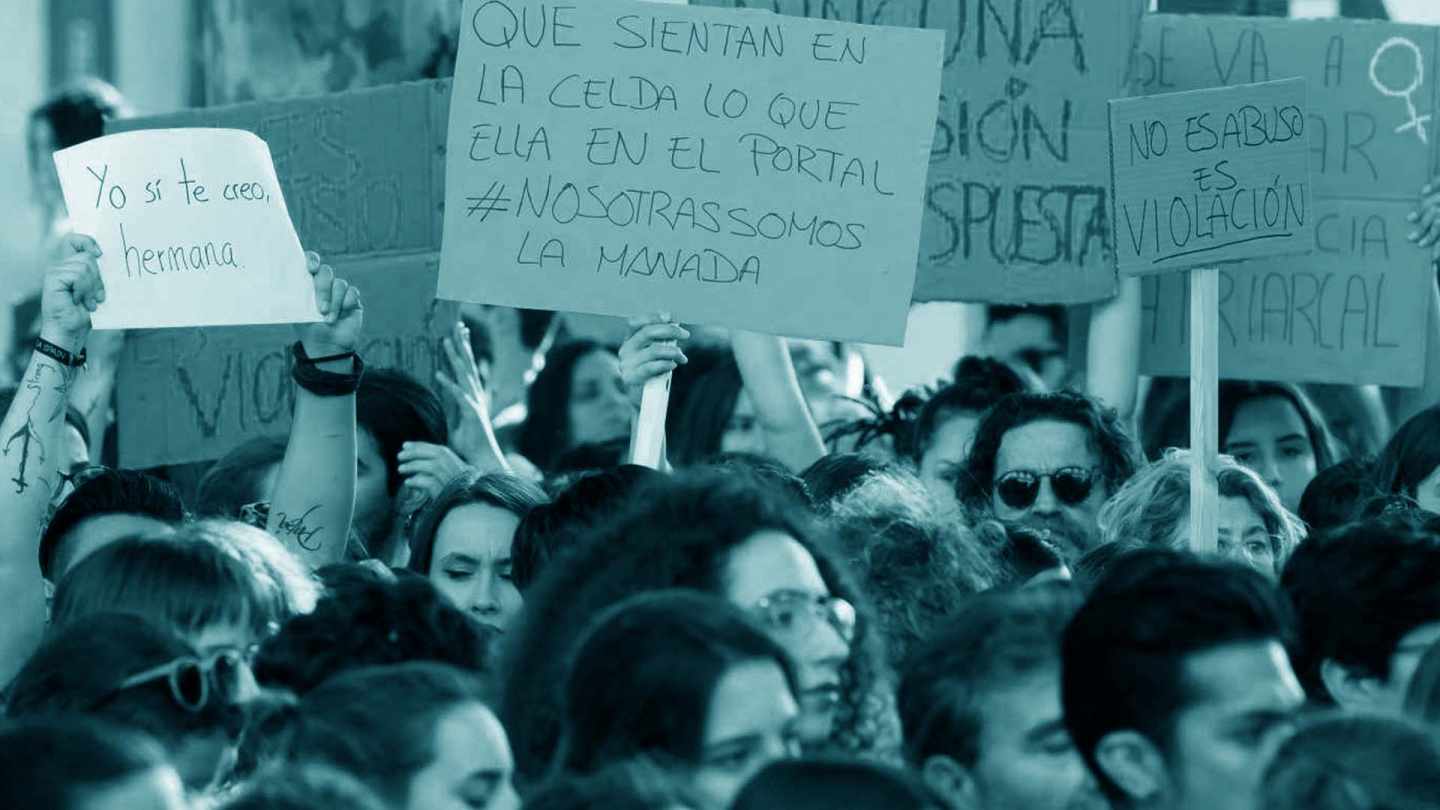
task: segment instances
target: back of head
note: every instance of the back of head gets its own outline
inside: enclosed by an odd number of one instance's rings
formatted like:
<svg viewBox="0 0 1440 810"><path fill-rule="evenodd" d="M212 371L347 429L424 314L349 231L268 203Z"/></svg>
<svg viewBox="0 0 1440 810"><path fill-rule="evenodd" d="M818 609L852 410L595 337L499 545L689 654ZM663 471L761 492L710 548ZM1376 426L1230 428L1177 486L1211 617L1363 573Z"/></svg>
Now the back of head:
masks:
<svg viewBox="0 0 1440 810"><path fill-rule="evenodd" d="M262 490L262 482L268 472L280 464L284 456L286 445L286 438L268 436L255 438L241 444L214 463L201 479L195 499L195 510L198 515L236 520L241 517L242 508L250 504L269 501L273 494Z"/></svg>
<svg viewBox="0 0 1440 810"><path fill-rule="evenodd" d="M564 774L541 785L526 798L524 810L679 810L697 805L683 779L645 758L638 759L608 767L591 774Z"/></svg>
<svg viewBox="0 0 1440 810"><path fill-rule="evenodd" d="M1258 806L1273 810L1440 810L1440 744L1434 736L1399 719L1361 714L1347 714L1321 718L1305 726L1279 748L1268 769L1261 787Z"/></svg>
<svg viewBox="0 0 1440 810"><path fill-rule="evenodd" d="M218 810L386 810L386 805L370 790L357 780L339 771L319 765L290 765L267 769L255 775L244 788L221 804Z"/></svg>
<svg viewBox="0 0 1440 810"><path fill-rule="evenodd" d="M1423 411L1407 420L1393 435L1380 454L1375 465L1375 483L1381 493L1403 495L1414 498L1418 487L1440 464L1440 405Z"/></svg>
<svg viewBox="0 0 1440 810"><path fill-rule="evenodd" d="M817 509L823 512L828 511L837 500L849 494L872 475L893 471L895 466L883 460L861 453L831 453L824 456L800 475Z"/></svg>
<svg viewBox="0 0 1440 810"><path fill-rule="evenodd" d="M273 629L291 616L312 611L319 597L320 586L318 580L308 566L268 531L234 520L207 519L188 523L169 539L173 542L202 542L216 546L244 564L261 587L264 598L266 624Z"/></svg>
<svg viewBox="0 0 1440 810"><path fill-rule="evenodd" d="M442 403L433 392L407 373L392 369L366 369L356 394L356 422L358 427L374 437L387 470L387 489L392 495L398 491L402 482L398 469L398 455L404 442L421 442L442 445L448 442L448 430Z"/></svg>
<svg viewBox="0 0 1440 810"><path fill-rule="evenodd" d="M1298 516L1312 533L1326 532L1339 527L1357 518L1362 505L1378 493L1375 486L1376 461L1368 458L1351 458L1319 471L1306 488L1298 506Z"/></svg>
<svg viewBox="0 0 1440 810"><path fill-rule="evenodd" d="M106 122L131 114L124 99L116 88L98 79L89 79L64 88L50 97L30 114L32 119L44 121L51 129L55 140L54 149L59 150L102 136Z"/></svg>
<svg viewBox="0 0 1440 810"><path fill-rule="evenodd" d="M459 507L472 504L486 505L509 512L521 520L533 509L545 502L545 493L532 483L508 474L487 474L474 470L468 470L447 484L420 513L409 539L410 549L409 570L428 576L431 567L435 541L441 524L451 511Z"/></svg>
<svg viewBox="0 0 1440 810"><path fill-rule="evenodd" d="M822 760L782 760L766 767L749 782L736 798L731 810L769 810L782 807L788 810L832 810L843 807L858 810L941 810L942 804L915 778L906 772L860 761Z"/></svg>
<svg viewBox="0 0 1440 810"><path fill-rule="evenodd" d="M185 509L179 493L171 484L138 471L107 468L88 478L61 502L42 534L39 553L41 572L52 583L70 567L74 550L66 547L67 535L85 521L100 516L118 514L140 515L165 523L177 524L185 518Z"/></svg>
<svg viewBox="0 0 1440 810"><path fill-rule="evenodd" d="M637 488L658 478L660 474L649 468L629 464L583 475L560 492L548 503L543 503L528 511L521 519L512 543L512 573L516 586L524 592L538 579L541 571L551 559L578 543L581 535L624 509L631 495Z"/></svg>
<svg viewBox="0 0 1440 810"><path fill-rule="evenodd" d="M92 795L153 771L168 768L163 751L151 740L142 734L97 720L73 715L15 722L0 726L0 789L5 806L15 808L44 808L48 810L83 810Z"/></svg>

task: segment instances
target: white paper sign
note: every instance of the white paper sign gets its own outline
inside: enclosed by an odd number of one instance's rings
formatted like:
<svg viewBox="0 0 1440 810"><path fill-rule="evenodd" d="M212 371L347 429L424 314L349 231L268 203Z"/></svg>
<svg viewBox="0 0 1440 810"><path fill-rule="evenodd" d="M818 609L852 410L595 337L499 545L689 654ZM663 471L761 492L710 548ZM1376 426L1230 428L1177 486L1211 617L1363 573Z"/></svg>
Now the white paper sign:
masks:
<svg viewBox="0 0 1440 810"><path fill-rule="evenodd" d="M94 237L103 253L99 263L107 298L91 318L96 329L116 329L313 322L320 319L305 257L286 207L267 144L252 133L239 130L197 128L135 131L105 136L53 154L74 231Z"/></svg>

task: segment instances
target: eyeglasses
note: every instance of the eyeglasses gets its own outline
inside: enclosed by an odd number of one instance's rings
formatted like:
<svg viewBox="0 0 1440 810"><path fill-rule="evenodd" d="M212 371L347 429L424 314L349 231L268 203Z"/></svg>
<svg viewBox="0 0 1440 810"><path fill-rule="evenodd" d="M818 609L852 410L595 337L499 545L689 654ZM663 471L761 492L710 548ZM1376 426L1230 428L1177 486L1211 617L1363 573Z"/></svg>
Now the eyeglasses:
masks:
<svg viewBox="0 0 1440 810"><path fill-rule="evenodd" d="M226 706L234 703L241 689L245 664L244 654L235 649L225 649L203 658L183 657L132 675L92 704L91 710L98 708L126 691L162 680L168 683L172 699L180 708L193 713L199 713L214 701Z"/></svg>
<svg viewBox="0 0 1440 810"><path fill-rule="evenodd" d="M808 636L822 623L828 623L847 645L853 641L857 621L855 609L849 602L841 598L793 590L781 590L764 597L755 603L754 610L766 625L778 632L800 636Z"/></svg>
<svg viewBox="0 0 1440 810"><path fill-rule="evenodd" d="M1095 470L1076 466L1067 466L1047 473L1030 470L1014 470L1003 475L996 480L994 489L1001 501L1010 508L1020 510L1027 509L1032 506L1038 497L1041 481L1048 478L1056 498L1066 505L1073 506L1084 502L1090 495L1094 487L1096 476Z"/></svg>

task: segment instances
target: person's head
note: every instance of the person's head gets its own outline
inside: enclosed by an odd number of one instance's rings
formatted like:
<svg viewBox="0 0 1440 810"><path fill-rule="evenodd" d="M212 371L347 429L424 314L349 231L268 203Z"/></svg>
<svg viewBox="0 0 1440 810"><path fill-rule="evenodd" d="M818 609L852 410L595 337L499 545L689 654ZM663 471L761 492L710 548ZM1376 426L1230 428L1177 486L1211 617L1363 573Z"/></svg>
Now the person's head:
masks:
<svg viewBox="0 0 1440 810"><path fill-rule="evenodd" d="M1328 705L1400 713L1407 688L1423 653L1440 638L1440 536L1404 520L1382 518L1353 524L1308 540L1292 555L1281 582L1299 617L1299 637L1292 653L1298 674L1314 700Z"/></svg>
<svg viewBox="0 0 1440 810"><path fill-rule="evenodd" d="M1297 515L1311 533L1320 533L1337 528L1355 519L1362 506L1378 494L1375 484L1376 461L1372 458L1351 458L1319 471L1302 494Z"/></svg>
<svg viewBox="0 0 1440 810"><path fill-rule="evenodd" d="M1287 509L1297 511L1303 491L1319 470L1329 467L1338 460L1332 439L1323 418L1304 393L1294 385L1270 382L1221 381L1219 389L1218 432L1221 451L1254 470L1278 493Z"/></svg>
<svg viewBox="0 0 1440 810"><path fill-rule="evenodd" d="M258 773L218 806L218 810L389 810L373 792L356 779L332 768L320 765L287 765L281 764Z"/></svg>
<svg viewBox="0 0 1440 810"><path fill-rule="evenodd" d="M1054 583L1041 586L985 593L968 601L917 651L903 672L898 697L906 761L953 810L1078 810L1101 806L1094 782L1070 740L1062 720L1060 692L1060 640L1065 627L1079 605L1081 596L1069 585Z"/></svg>
<svg viewBox="0 0 1440 810"><path fill-rule="evenodd" d="M399 454L405 443L416 442L443 445L449 440L443 405L434 393L405 372L391 369L367 369L356 392L357 462L356 497L353 528L365 548L376 558L390 559L394 551L389 545L401 509L419 505L397 500L404 482L399 470Z"/></svg>
<svg viewBox="0 0 1440 810"><path fill-rule="evenodd" d="M1440 513L1440 405L1417 414L1405 422L1393 435L1378 458L1375 467L1375 486L1381 493L1408 496L1429 512Z"/></svg>
<svg viewBox="0 0 1440 810"><path fill-rule="evenodd" d="M139 617L127 614L98 614L51 633L11 683L5 714L14 720L80 714L110 722L154 737L163 747L188 787L199 790L210 784L239 727L237 706L243 663L229 652L203 657L178 636Z"/></svg>
<svg viewBox="0 0 1440 810"><path fill-rule="evenodd" d="M956 484L982 413L1005 396L1026 391L1027 385L1008 365L996 359L966 356L958 363L954 382L938 391L926 401L915 423L914 462L920 477L938 504L946 505L954 503Z"/></svg>
<svg viewBox="0 0 1440 810"><path fill-rule="evenodd" d="M1075 559L1095 544L1097 514L1102 503L1135 473L1139 459L1135 445L1115 412L1082 395L1071 392L1044 394L1021 393L1004 398L986 413L977 428L966 465L956 484L960 501L974 514L992 514L1003 521L1021 523L1052 534L1052 542Z"/></svg>
<svg viewBox="0 0 1440 810"><path fill-rule="evenodd" d="M320 581L308 566L269 532L236 520L206 519L186 523L171 539L176 542L203 542L218 547L246 565L261 586L265 595L263 620L272 630L294 615L307 613L314 609L321 592Z"/></svg>
<svg viewBox="0 0 1440 810"><path fill-rule="evenodd" d="M988 308L988 322L984 335L984 343L987 353L1006 362L1032 370L1042 381L1048 390L1058 390L1063 386L1069 373L1066 351L1068 336L1065 309L1061 306L1025 306L993 305Z"/></svg>
<svg viewBox="0 0 1440 810"><path fill-rule="evenodd" d="M58 503L73 490L73 478L91 466L91 439L88 426L82 414L72 404L66 404L63 415L65 426L59 466L65 484L55 494L54 502ZM18 389L14 385L0 386L0 415L8 413Z"/></svg>
<svg viewBox="0 0 1440 810"><path fill-rule="evenodd" d="M421 513L411 534L409 569L429 579L438 590L478 621L504 631L522 605L522 597L512 578L512 541L521 519L546 499L538 487L514 476L471 471L450 482Z"/></svg>
<svg viewBox="0 0 1440 810"><path fill-rule="evenodd" d="M129 111L123 98L113 86L97 79L90 79L63 89L30 112L26 136L33 202L49 217L63 216L65 206L52 154L57 151L103 136L106 122L128 115Z"/></svg>
<svg viewBox="0 0 1440 810"><path fill-rule="evenodd" d="M1072 740L1114 806L1199 810L1249 809L1265 762L1288 728L1305 698L1284 651L1292 620L1283 597L1261 573L1233 563L1201 560L1182 552L1158 549L1132 553L1115 562L1065 630L1062 643L1062 703L1065 723Z"/></svg>
<svg viewBox="0 0 1440 810"><path fill-rule="evenodd" d="M696 592L674 590L638 595L601 614L582 640L569 671L564 692L564 724L556 771L585 774L641 756L678 764L689 773L692 785L711 807L728 807L738 789L766 763L799 753L796 675L785 652L738 608L720 598Z"/></svg>
<svg viewBox="0 0 1440 810"><path fill-rule="evenodd" d="M474 622L425 579L406 571L391 579L361 575L338 577L310 614L294 617L262 645L254 665L257 680L264 686L283 688L301 696L341 673L359 668L422 660L434 661L482 674L488 670L493 632ZM361 566L345 566L344 572L358 572Z"/></svg>
<svg viewBox="0 0 1440 810"><path fill-rule="evenodd" d="M600 443L629 436L634 413L621 377L618 357L610 349L591 341L577 341L554 347L547 356L545 366L529 389L527 417L518 438L517 451L544 471L550 470L562 453L575 446Z"/></svg>
<svg viewBox="0 0 1440 810"><path fill-rule="evenodd" d="M8 807L53 810L185 810L182 782L161 749L151 738L102 721L76 716L28 720L0 725L0 791Z"/></svg>
<svg viewBox="0 0 1440 810"><path fill-rule="evenodd" d="M1303 537L1303 527L1255 472L1222 454L1213 465L1219 498L1216 519L1218 555L1251 567L1271 578L1277 578L1284 564ZM1170 450L1162 458L1141 468L1100 510L1098 520L1102 542L1131 547L1153 545L1184 549L1190 546L1190 479L1192 460L1189 450Z"/></svg>
<svg viewBox="0 0 1440 810"><path fill-rule="evenodd" d="M516 810L520 805L511 783L513 763L505 732L483 700L481 685L468 673L436 663L418 662L355 670L333 678L309 692L301 702L287 748L290 761L327 766L354 777L396 810L445 810L475 806L489 810Z"/></svg>
<svg viewBox="0 0 1440 810"><path fill-rule="evenodd" d="M825 514L834 503L852 492L873 475L894 473L897 469L895 465L865 454L857 453L828 453L808 468L800 475L818 511Z"/></svg>
<svg viewBox="0 0 1440 810"><path fill-rule="evenodd" d="M525 796L525 810L700 810L702 803L695 795L684 769L673 764L666 768L650 758L642 757L604 768L592 774L565 773L548 780Z"/></svg>
<svg viewBox="0 0 1440 810"><path fill-rule="evenodd" d="M1361 715L1330 715L1305 724L1278 751L1265 774L1255 806L1269 810L1440 810L1440 744L1434 735L1393 717Z"/></svg>
<svg viewBox="0 0 1440 810"><path fill-rule="evenodd" d="M121 538L169 534L185 517L185 507L177 490L169 483L138 471L114 469L101 469L95 471L62 501L42 533L39 550L39 561L42 574L48 582L56 582L76 563L98 549Z"/></svg>
<svg viewBox="0 0 1440 810"><path fill-rule="evenodd" d="M833 505L829 521L847 562L860 578L864 591L870 594L892 664L897 670L909 653L969 597L991 586L995 577L994 564L978 540L965 527L935 506L917 480L907 474L875 474Z"/></svg>
<svg viewBox="0 0 1440 810"><path fill-rule="evenodd" d="M631 494L641 486L659 479L661 474L645 466L623 465L583 475L558 492L552 500L530 509L521 519L512 543L512 575L515 586L523 593L534 584L550 560L578 544L584 534L624 509Z"/></svg>
<svg viewBox="0 0 1440 810"><path fill-rule="evenodd" d="M743 452L763 455L768 448L752 402L744 388L734 357L726 356L719 359L691 382L672 419L667 420L668 453L672 462L678 466L687 467L702 463L721 453Z"/></svg>
<svg viewBox="0 0 1440 810"><path fill-rule="evenodd" d="M236 447L215 463L200 480L195 501L195 512L199 515L235 520L241 517L243 507L272 499L280 464L284 457L286 446L286 438L266 436L249 440Z"/></svg>
<svg viewBox="0 0 1440 810"><path fill-rule="evenodd" d="M846 759L804 759L774 762L760 771L740 792L731 806L732 810L770 810L775 807L790 810L831 810L842 807L851 810L941 810L942 804L908 773L880 765Z"/></svg>

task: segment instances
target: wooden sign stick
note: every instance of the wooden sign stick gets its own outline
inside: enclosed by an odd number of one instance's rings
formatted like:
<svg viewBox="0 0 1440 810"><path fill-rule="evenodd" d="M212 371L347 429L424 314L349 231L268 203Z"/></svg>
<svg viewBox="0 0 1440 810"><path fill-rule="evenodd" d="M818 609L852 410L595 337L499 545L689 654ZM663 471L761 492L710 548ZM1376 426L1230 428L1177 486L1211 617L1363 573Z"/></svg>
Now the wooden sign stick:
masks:
<svg viewBox="0 0 1440 810"><path fill-rule="evenodd" d="M1218 508L1218 493L1213 472L1218 452L1218 368L1219 270L1215 266L1190 270L1191 305L1190 310L1190 438L1191 456L1190 497L1190 549L1198 554L1214 555L1218 549L1216 523Z"/></svg>
<svg viewBox="0 0 1440 810"><path fill-rule="evenodd" d="M673 371L663 375L649 379L643 390L640 410L632 439L631 463L659 470L665 443L665 425Z"/></svg>

